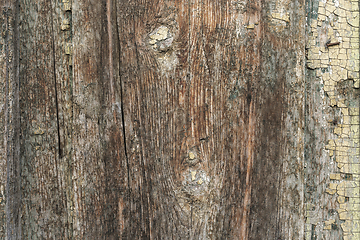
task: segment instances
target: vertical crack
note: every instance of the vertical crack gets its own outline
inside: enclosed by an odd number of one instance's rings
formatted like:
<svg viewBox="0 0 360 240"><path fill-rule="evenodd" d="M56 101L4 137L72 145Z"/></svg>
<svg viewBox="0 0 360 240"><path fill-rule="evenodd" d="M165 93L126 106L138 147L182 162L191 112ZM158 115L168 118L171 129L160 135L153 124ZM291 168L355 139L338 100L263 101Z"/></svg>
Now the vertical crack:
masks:
<svg viewBox="0 0 360 240"><path fill-rule="evenodd" d="M122 126L122 131L124 148L125 160L126 161L127 187L128 190L125 194L125 201L129 201L129 194L131 190L130 185L130 171L129 158L127 150L126 129L125 123L124 102L124 83L122 78L121 67L122 62L121 61L121 49L122 51L121 45L119 31L119 27L120 25L118 21L119 18L117 16L116 23L116 30L118 46L119 70L120 90L120 107ZM129 228L130 229L132 229L132 222L128 220ZM117 5L117 1L115 1L115 5L116 11L116 13L118 9Z"/></svg>
<svg viewBox="0 0 360 240"><path fill-rule="evenodd" d="M55 94L56 113L57 128L58 142L58 150L59 158L60 160L63 156L63 154L61 146L60 126L59 113L58 93L57 85L56 70L56 62L55 45L54 26L54 21L53 16L54 18L54 13L53 11L51 20L52 22L51 26L52 36L52 48L53 66L54 82L55 88L54 86Z"/></svg>
<svg viewBox="0 0 360 240"><path fill-rule="evenodd" d="M130 175L129 170L129 160L127 151L126 136L125 118L124 110L123 95L123 86L121 86L121 101L120 106L121 104L121 109L122 127L123 137L124 147L124 151L127 163L128 169L128 185L129 183L129 179ZM123 84L120 76L121 85Z"/></svg>
<svg viewBox="0 0 360 240"><path fill-rule="evenodd" d="M121 114L122 126L122 130L124 146L124 152L126 160L127 168L128 188L130 189L130 176L129 163L129 159L127 150L126 131L125 121L124 104L124 96L123 98L124 92L124 84L122 80L121 67L121 48L119 30L119 24L117 19L116 23L117 39L119 46L119 69L120 89L120 100ZM118 1L115 1L115 5L116 3ZM117 10L117 5L116 8Z"/></svg>
<svg viewBox="0 0 360 240"><path fill-rule="evenodd" d="M110 4L111 4L110 0L107 0L107 5L108 7L107 12L108 28L109 46L110 78L110 83L112 98L112 104L115 104L115 95L113 77L113 58L112 54L113 50L112 45L113 45L112 38L113 37L111 23L111 8ZM127 149L126 141L125 120L124 114L123 97L123 88L124 88L122 79L121 78L121 71L119 68L120 85L121 89L120 90L120 100L121 114L122 128L124 147L124 152L127 162L128 160L128 156ZM119 44L119 60L121 66L121 46L119 36L118 23L116 20L116 26L117 36ZM115 3L116 5L116 0ZM127 163L128 166L128 161Z"/></svg>

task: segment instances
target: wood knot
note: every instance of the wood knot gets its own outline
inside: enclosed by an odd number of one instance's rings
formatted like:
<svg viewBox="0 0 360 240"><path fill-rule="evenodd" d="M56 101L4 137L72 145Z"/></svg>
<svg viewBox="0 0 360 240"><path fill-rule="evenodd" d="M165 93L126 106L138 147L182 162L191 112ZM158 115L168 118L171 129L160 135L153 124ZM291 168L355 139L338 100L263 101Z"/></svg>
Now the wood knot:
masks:
<svg viewBox="0 0 360 240"><path fill-rule="evenodd" d="M155 51L164 52L168 51L173 41L173 37L168 27L164 26L157 27L154 31L149 34L149 43Z"/></svg>

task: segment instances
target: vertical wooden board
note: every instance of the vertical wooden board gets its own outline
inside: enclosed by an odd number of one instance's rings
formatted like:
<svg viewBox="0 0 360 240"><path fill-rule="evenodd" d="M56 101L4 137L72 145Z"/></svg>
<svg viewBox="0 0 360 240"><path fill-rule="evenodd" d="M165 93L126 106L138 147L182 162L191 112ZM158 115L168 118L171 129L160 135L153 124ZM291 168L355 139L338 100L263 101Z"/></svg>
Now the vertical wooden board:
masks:
<svg viewBox="0 0 360 240"><path fill-rule="evenodd" d="M73 235L73 224L72 220L74 208L73 197L72 168L72 130L73 126L72 85L73 76L72 67L72 18L71 3L64 1L52 1L53 15L53 20L51 24L53 29L54 43L53 47L54 55L55 86L56 95L58 130L58 138L59 160L58 167L59 171L58 180L60 184L62 193L64 194L64 210L63 214L64 222L66 222L65 235L65 239L72 239Z"/></svg>
<svg viewBox="0 0 360 240"><path fill-rule="evenodd" d="M90 1L73 2L72 8L73 58L73 100L72 159L74 200L74 214L73 218L74 238L83 239L94 239L99 238L118 239L120 230L124 224L121 220L125 188L123 186L126 182L126 161L123 137L121 94L121 87L119 79L119 51L117 46L116 21L114 1Z"/></svg>
<svg viewBox="0 0 360 240"><path fill-rule="evenodd" d="M7 102L7 90L6 86L7 76L7 60L8 62L6 51L7 46L8 20L8 10L5 2L1 2L0 5L0 67L0 107L0 239L5 239L6 233L6 212L5 206L6 200L5 196L6 186L6 172L7 174L6 167L7 169L6 162L7 164L6 143L7 138L6 135L6 116L5 112L7 108L6 106Z"/></svg>
<svg viewBox="0 0 360 240"><path fill-rule="evenodd" d="M212 183L211 190L215 192L211 199L212 221L208 223L213 231L205 230L201 237L212 234L214 238L221 238L234 237L242 239L249 235L248 228L250 224L249 216L252 190L252 166L254 162L255 136L255 124L257 120L256 103L257 90L256 86L258 81L260 60L259 44L261 39L260 25L253 29L246 30L245 26L251 21L259 23L260 8L259 3L253 2L249 3L245 2L238 3L229 1L213 2L194 1L191 8L190 28L191 36L190 65L191 77L189 108L193 120L191 128L196 139L209 138L209 145L205 154L209 157L203 159ZM240 37L235 27L239 27L244 31Z"/></svg>
<svg viewBox="0 0 360 240"><path fill-rule="evenodd" d="M6 237L9 239L17 239L21 238L21 222L20 213L21 203L20 168L21 168L19 160L20 156L20 128L19 95L19 34L17 26L19 22L19 12L18 1L2 1L1 4L5 19L5 32L2 32L5 41L4 45L5 49L5 60L6 62L4 66L5 70L5 86L4 125L4 151L6 155L6 191L5 195L6 199Z"/></svg>
<svg viewBox="0 0 360 240"><path fill-rule="evenodd" d="M21 216L21 238L26 239L30 238L35 239L46 238L65 239L66 220L65 215L65 194L62 188L62 182L60 176L58 130L56 87L54 44L53 16L54 12L53 5L48 1L25 1L20 1L19 23L20 65L20 97L21 119L21 154L20 158L21 166L21 195L22 199Z"/></svg>
<svg viewBox="0 0 360 240"><path fill-rule="evenodd" d="M280 32L271 28L262 20L270 16L269 5L263 2L243 1L162 1L155 3L148 1L122 1L118 6L119 35L121 48L121 80L124 86L124 111L128 158L129 180L128 224L124 230L124 236L141 236L145 238L160 238L167 235L176 238L238 238L263 239L300 237L297 231L302 229L302 222L295 219L302 215L302 173L301 138L303 102L295 102L303 97L302 72L303 42L299 32L294 41L289 40L290 32L296 28L295 22L302 20L293 10L299 7L303 9L302 1L290 5L283 5L293 14L290 23ZM294 227L294 231L282 232L285 226ZM297 171L284 175L295 165ZM288 136L287 132L295 132L301 136ZM294 204L284 203L287 197L293 200ZM291 119L298 123L293 125L285 123ZM285 219L290 214L296 214L291 220Z"/></svg>
<svg viewBox="0 0 360 240"><path fill-rule="evenodd" d="M268 238L275 239L302 239L304 231L303 190L304 132L304 107L305 99L304 72L305 48L304 27L305 23L304 10L304 1L262 1L261 20L263 24L262 32L260 75L258 90L258 109L259 117L257 124L258 141L254 167L254 192L252 199L254 203L251 207L251 230L250 239L256 239ZM274 208L278 209L271 216L267 213Z"/></svg>
<svg viewBox="0 0 360 240"><path fill-rule="evenodd" d="M127 203L125 226L123 233L123 239L134 235L138 238L152 239L189 237L191 221L188 209L183 212L181 203L177 202L174 194L180 193L181 189L177 180L182 177L178 170L182 165L182 159L179 161L181 149L186 145L185 137L186 115L184 108L187 100L188 90L186 84L189 78L188 73L188 23L189 9L186 1L160 1L155 3L148 1L123 1L118 4L118 22L121 51L121 79L123 83L125 130L127 143L129 180L129 199ZM183 40L175 43L177 38ZM178 16L182 17L179 21Z"/></svg>
<svg viewBox="0 0 360 240"><path fill-rule="evenodd" d="M74 2L72 30L66 33L57 29L63 19L60 2L37 2L21 1L21 88L22 128L23 222L23 238L120 238L176 238L189 239L214 238L287 239L301 238L302 200L303 100L302 67L303 42L297 24L304 19L292 9L303 9L302 2L273 2L290 13L290 21L266 23L262 20L277 16L272 4L250 1L139 1L98 1ZM71 58L62 52L63 42L71 40L73 47L74 72L73 79L69 62ZM294 30L298 33L292 41L289 36Z"/></svg>

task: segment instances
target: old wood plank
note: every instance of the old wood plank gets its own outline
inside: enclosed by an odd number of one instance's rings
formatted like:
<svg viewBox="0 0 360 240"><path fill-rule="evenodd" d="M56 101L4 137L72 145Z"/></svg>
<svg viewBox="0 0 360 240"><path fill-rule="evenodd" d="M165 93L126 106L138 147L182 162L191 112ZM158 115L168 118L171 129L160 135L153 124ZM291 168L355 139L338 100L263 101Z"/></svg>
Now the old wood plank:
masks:
<svg viewBox="0 0 360 240"><path fill-rule="evenodd" d="M267 182L268 189L264 195L259 184L257 193L253 198L256 202L251 213L254 224L258 228L263 228L263 235L259 235L254 228L252 236L259 238L266 238L265 229L261 222L255 219L263 219L269 222L267 226L276 229L273 233L274 238L285 239L302 239L304 235L303 173L304 161L304 135L305 87L304 83L305 45L304 32L305 18L303 14L306 2L302 1L270 1L262 4L262 19L269 19L264 21L261 51L261 78L259 91L261 95L259 99L261 106L259 110L262 116L259 120L259 127L261 134L260 141L268 146L258 151L257 159L264 159L254 166L255 171L259 171L257 176L259 180L263 175L262 181ZM277 216L265 216L266 212L262 207L261 199L269 199L264 202L268 209L277 206ZM275 174L271 177L273 172L278 172ZM275 226L274 220L277 222Z"/></svg>
<svg viewBox="0 0 360 240"><path fill-rule="evenodd" d="M2 13L1 17L2 23L1 39L5 42L2 42L3 63L2 68L2 79L3 83L2 88L2 98L3 104L1 117L3 125L3 142L2 149L5 158L1 160L2 170L7 169L1 175L1 184L6 184L6 192L2 191L2 198L5 194L5 199L2 199L2 208L5 201L6 217L2 223L2 228L6 223L6 231L2 231L1 234L5 239L5 234L8 239L20 239L20 233L21 224L20 213L21 202L20 183L20 164L19 159L20 151L20 127L19 104L19 33L17 27L19 21L18 14L19 14L18 1L1 1L0 5Z"/></svg>
<svg viewBox="0 0 360 240"><path fill-rule="evenodd" d="M54 65L56 100L58 132L58 153L59 157L58 166L58 176L59 186L63 195L63 209L61 216L64 220L66 226L64 229L64 239L73 239L73 213L74 209L73 196L74 193L72 179L72 145L73 113L73 106L72 86L73 82L72 59L72 22L71 1L53 1L52 3L53 15L52 26L53 42Z"/></svg>
<svg viewBox="0 0 360 240"><path fill-rule="evenodd" d="M119 53L116 30L115 1L83 1L81 2L73 2L72 8L73 44L73 107L72 150L72 167L74 203L73 232L74 238L83 239L94 239L99 238L118 239L123 224L120 219L122 212L123 203L127 173L122 121L121 86L119 78L119 63L118 59Z"/></svg>
<svg viewBox="0 0 360 240"><path fill-rule="evenodd" d="M20 89L21 113L22 149L21 153L22 179L22 231L14 228L21 226L18 222L9 227L23 238L95 239L93 238L194 239L238 238L243 239L302 239L303 225L302 172L304 128L304 94L303 71L304 45L301 27L304 19L300 10L304 7L302 1L289 2L239 1L184 1L87 1L73 3L71 12L63 12L63 2L39 2L21 1L21 22L19 26L21 50ZM20 186L18 174L10 192L12 216L18 216L15 209ZM17 174L16 152L8 156L12 165L10 173ZM15 131L10 137L12 146L20 146ZM73 52L64 52L64 43L73 45ZM16 104L6 113L19 113ZM278 8L288 13L290 17L279 15ZM66 19L70 21L69 28L61 26ZM16 93L16 77L12 82ZM16 121L8 126L16 127Z"/></svg>
<svg viewBox="0 0 360 240"><path fill-rule="evenodd" d="M300 40L300 32L293 41L289 39L291 31L297 30L294 23L304 19L290 7L292 25L278 28L262 20L271 16L271 5L258 2L212 1L162 1L158 3L139 1L124 1L118 6L119 22L119 35L121 47L121 77L123 83L126 138L129 155L129 186L130 196L129 223L123 234L155 238L171 234L175 238L223 238L234 237L255 239L266 238L301 238L303 222L296 220L302 217L302 165L303 133L299 132L303 125L303 89L302 78L304 42ZM294 137L287 135L288 131L296 131L299 135ZM294 228L293 232L283 230L289 224ZM294 165L299 170L285 175ZM296 2L297 8L303 8L303 2ZM289 222L288 215L296 215ZM293 118L294 124L285 122ZM295 177L295 182L288 181Z"/></svg>
<svg viewBox="0 0 360 240"><path fill-rule="evenodd" d="M7 63L6 51L7 33L7 28L8 22L7 13L7 8L3 1L2 3L1 1L0 8L1 13L0 18L0 67L0 84L1 88L0 89L0 239L5 239L6 235L6 204L6 198L5 196L7 179L6 178L7 168L6 161L7 157L6 150L6 125L5 110L7 95L6 97Z"/></svg>
<svg viewBox="0 0 360 240"><path fill-rule="evenodd" d="M20 62L20 95L21 121L21 154L20 158L21 166L21 199L22 203L21 210L22 220L21 225L20 238L24 239L55 238L64 239L66 227L65 209L66 205L66 196L64 192L60 175L61 167L59 160L57 92L56 94L55 55L54 50L55 39L53 26L54 22L54 7L50 1L19 1L21 22L19 22Z"/></svg>

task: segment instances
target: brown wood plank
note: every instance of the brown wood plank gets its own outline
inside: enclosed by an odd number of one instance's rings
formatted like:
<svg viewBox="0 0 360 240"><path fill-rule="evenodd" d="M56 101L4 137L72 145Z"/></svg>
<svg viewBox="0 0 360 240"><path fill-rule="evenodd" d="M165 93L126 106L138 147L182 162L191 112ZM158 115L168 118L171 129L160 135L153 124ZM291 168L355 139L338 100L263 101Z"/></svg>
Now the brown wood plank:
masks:
<svg viewBox="0 0 360 240"><path fill-rule="evenodd" d="M302 128L302 93L295 97L290 94L302 89L301 76L295 76L295 68L301 67L302 41L297 42L289 40L291 30L299 30L292 24L281 33L276 32L271 25L262 20L268 16L269 3L251 1L178 1L174 2L122 1L118 8L121 51L121 78L124 85L125 127L129 158L129 224L125 230L125 236L132 234L144 238L160 238L164 236L193 239L204 238L224 238L255 239L294 238L303 225L295 219L284 220L290 213L301 218L302 180L300 172L284 175L289 169L288 165L301 167L302 140L285 133ZM290 221L296 231L282 232ZM294 186L286 181L295 176L297 180ZM291 125L285 121L293 116L296 124ZM292 11L294 24L298 16ZM303 2L296 2L297 7L303 7ZM297 158L291 157L296 155L299 149L301 154Z"/></svg>
<svg viewBox="0 0 360 240"><path fill-rule="evenodd" d="M19 22L20 59L20 98L21 118L21 155L19 160L21 164L21 214L22 218L20 239L37 238L52 238L65 239L66 221L64 215L66 198L62 188L62 183L60 175L61 167L59 159L57 96L56 89L55 63L56 59L54 51L55 38L53 26L53 20L54 8L50 1L19 1L20 7L21 22Z"/></svg>
<svg viewBox="0 0 360 240"><path fill-rule="evenodd" d="M52 29L54 38L54 42L53 46L54 56L55 86L57 111L58 137L59 172L58 179L61 191L63 195L63 210L61 214L65 225L64 232L64 239L73 239L73 220L72 220L74 208L73 196L72 169L72 140L73 118L73 104L72 87L73 83L72 60L71 48L72 44L72 13L71 8L68 7L69 2L65 1L52 1L53 14Z"/></svg>
<svg viewBox="0 0 360 240"><path fill-rule="evenodd" d="M116 28L115 1L83 1L81 2L73 2L72 10L73 56L73 81L72 85L73 93L72 148L72 169L74 202L73 221L73 236L77 239L118 239L121 230L119 229L122 224L119 212L122 207L120 196L124 197L127 171L123 135L121 95L121 87L119 77L119 66Z"/></svg>
<svg viewBox="0 0 360 240"><path fill-rule="evenodd" d="M304 106L304 27L303 1L269 1L201 0L151 1L141 0L73 1L71 10L65 10L63 1L25 1L20 1L18 31L13 29L14 39L6 39L10 51L0 49L7 61L14 52L14 62L7 64L0 76L5 76L5 91L0 89L0 104L5 104L4 116L0 111L0 126L8 127L0 135L8 159L7 170L12 182L6 182L9 199L8 209L9 237L16 239L39 238L72 239L300 239L304 231L303 200ZM270 20L279 7L290 16L278 22ZM20 56L16 57L17 52L16 39L20 47ZM0 174L1 186L6 178ZM20 112L17 105L20 93ZM16 70L20 63L19 78ZM6 165L1 159L0 168ZM72 52L65 49L72 45Z"/></svg>

